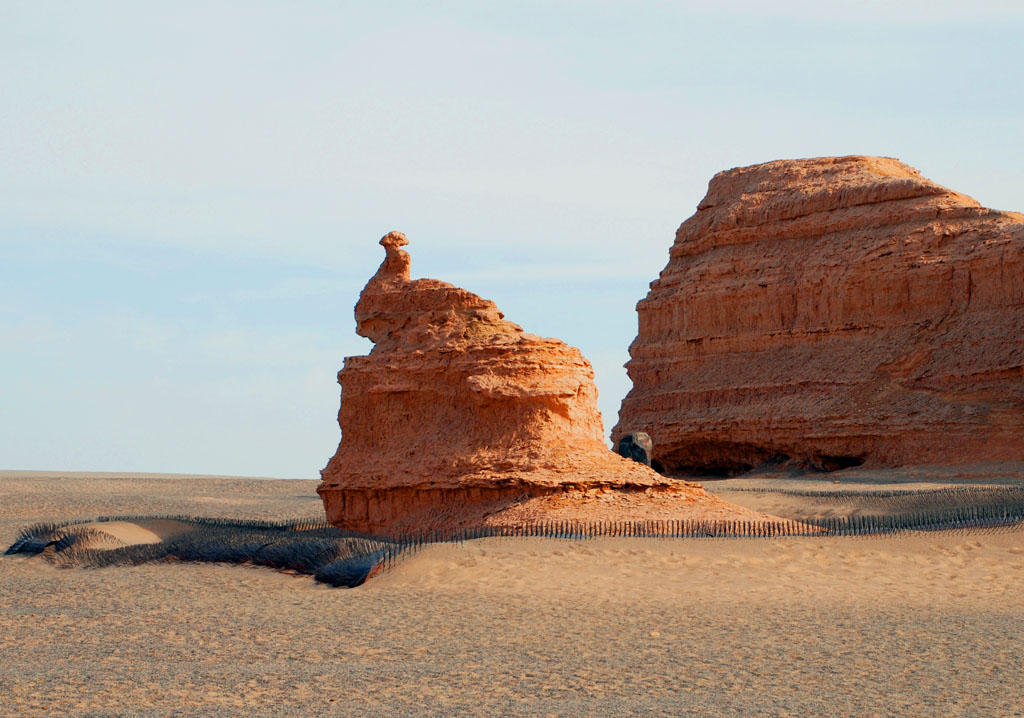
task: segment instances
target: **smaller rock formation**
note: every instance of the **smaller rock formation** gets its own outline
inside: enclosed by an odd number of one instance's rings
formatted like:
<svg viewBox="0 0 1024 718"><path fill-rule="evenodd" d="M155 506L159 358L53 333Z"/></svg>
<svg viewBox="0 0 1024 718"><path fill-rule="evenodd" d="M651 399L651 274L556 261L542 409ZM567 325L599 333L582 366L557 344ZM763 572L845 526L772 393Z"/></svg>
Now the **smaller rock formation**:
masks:
<svg viewBox="0 0 1024 718"><path fill-rule="evenodd" d="M619 441L617 447L618 454L624 457L647 466L651 466L651 456L653 452L653 443L649 435L644 432L635 432L622 437Z"/></svg>
<svg viewBox="0 0 1024 718"><path fill-rule="evenodd" d="M755 518L752 514L709 495L698 485L664 478L647 467L614 454L604 445L592 368L578 350L559 341L531 335L505 319L494 303L447 283L431 279L411 280L406 236L393 231L381 240L387 257L361 294L355 310L357 332L375 343L370 355L349 357L338 377L343 392L339 419L343 441L323 472L319 489L329 521L340 528L373 533L556 519Z"/></svg>

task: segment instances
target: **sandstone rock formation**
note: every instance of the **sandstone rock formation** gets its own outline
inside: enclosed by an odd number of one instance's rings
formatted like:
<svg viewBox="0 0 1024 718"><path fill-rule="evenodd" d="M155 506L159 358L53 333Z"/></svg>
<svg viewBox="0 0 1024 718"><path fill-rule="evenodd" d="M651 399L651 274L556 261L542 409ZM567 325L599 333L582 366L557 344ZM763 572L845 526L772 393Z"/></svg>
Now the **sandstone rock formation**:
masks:
<svg viewBox="0 0 1024 718"><path fill-rule="evenodd" d="M666 267L638 307L639 329L627 367L634 386L623 402L613 439L635 431L647 431L654 440L654 457L671 472L737 472L771 461L793 461L826 470L852 465L956 464L979 461L1024 459L1024 215L987 209L968 197L941 187L895 159L858 156L772 162L716 174L695 215L680 226Z"/></svg>
<svg viewBox="0 0 1024 718"><path fill-rule="evenodd" d="M411 280L406 236L393 232L380 240L388 255L362 292L355 311L358 333L376 344L368 356L348 357L338 378L342 388L340 448L322 472L321 494L329 521L342 528L372 533L556 518L749 518L753 516L710 496L698 485L664 478L645 466L618 456L605 447L591 366L576 349L560 341L532 336L504 318L493 303L465 290L434 279Z"/></svg>

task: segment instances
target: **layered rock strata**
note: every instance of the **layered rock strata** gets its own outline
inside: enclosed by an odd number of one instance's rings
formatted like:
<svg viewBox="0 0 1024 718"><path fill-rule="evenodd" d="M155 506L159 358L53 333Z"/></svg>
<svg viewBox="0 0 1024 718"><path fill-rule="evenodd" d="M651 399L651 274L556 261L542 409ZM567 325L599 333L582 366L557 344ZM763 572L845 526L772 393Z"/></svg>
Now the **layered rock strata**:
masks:
<svg viewBox="0 0 1024 718"><path fill-rule="evenodd" d="M338 378L343 390L339 419L343 437L336 453L322 472L321 495L329 521L342 528L371 533L387 533L478 524L547 520L555 518L598 519L655 518L752 518L705 492L699 485L668 479L642 465L615 455L605 446L592 368L578 350L557 340L533 336L505 319L494 303L445 282L429 279L411 280L405 235L393 232L380 240L388 255L362 292L355 310L357 332L375 343L370 355L347 358Z"/></svg>
<svg viewBox="0 0 1024 718"><path fill-rule="evenodd" d="M1024 215L986 209L970 198L933 183L896 159L858 156L772 162L716 174L695 215L680 225L666 267L638 305L639 329L627 367L634 387L623 402L613 439L640 430L652 435L655 458L671 472L735 473L771 461L791 461L825 470L854 465L954 464L1024 458Z"/></svg>

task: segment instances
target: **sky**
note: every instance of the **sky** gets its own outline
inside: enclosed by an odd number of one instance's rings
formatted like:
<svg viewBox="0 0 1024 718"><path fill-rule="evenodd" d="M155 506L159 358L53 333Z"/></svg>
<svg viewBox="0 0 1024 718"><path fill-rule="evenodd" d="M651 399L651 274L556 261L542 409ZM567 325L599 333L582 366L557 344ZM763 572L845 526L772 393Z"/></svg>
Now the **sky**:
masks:
<svg viewBox="0 0 1024 718"><path fill-rule="evenodd" d="M678 225L692 214L716 171L777 159L856 154L896 156L928 177L997 209L1024 210L1024 3L988 1L736 2L601 1L475 2L66 2L0 1L0 382L0 469L156 472L315 478L339 443L337 374L346 356L367 353L372 345L354 333L353 305L384 256L376 241L392 229L409 235L414 275L444 279L495 301L508 318L535 334L557 337L580 348L595 367L602 414L609 430L630 384L623 366L636 331L635 305L664 266Z"/></svg>

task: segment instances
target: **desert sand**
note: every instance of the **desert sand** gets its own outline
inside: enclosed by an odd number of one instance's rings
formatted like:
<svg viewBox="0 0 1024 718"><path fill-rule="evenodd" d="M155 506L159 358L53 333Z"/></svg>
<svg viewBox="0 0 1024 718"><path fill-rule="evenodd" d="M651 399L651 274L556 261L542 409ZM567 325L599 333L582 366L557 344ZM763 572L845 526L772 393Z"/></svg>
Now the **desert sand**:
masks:
<svg viewBox="0 0 1024 718"><path fill-rule="evenodd" d="M238 715L434 716L439 715L619 716L636 715L762 716L1022 716L1024 707L1024 532L1020 527L962 532L910 533L896 537L755 539L601 539L573 542L548 539L491 539L426 548L358 589L335 589L266 569L215 565L162 564L110 569L57 569L41 558L0 557L0 715L141 716ZM315 482L218 478L136 478L3 471L0 475L0 546L11 544L19 529L34 522L119 514L179 514L279 518L322 515ZM751 479L706 484L750 508L785 510L790 496L743 493ZM891 481L893 477L841 472L842 485ZM143 528L158 535L174 525L147 524ZM930 486L927 471L904 480ZM140 538L123 525L124 538Z"/></svg>

